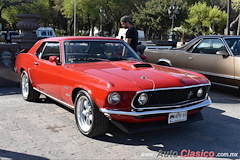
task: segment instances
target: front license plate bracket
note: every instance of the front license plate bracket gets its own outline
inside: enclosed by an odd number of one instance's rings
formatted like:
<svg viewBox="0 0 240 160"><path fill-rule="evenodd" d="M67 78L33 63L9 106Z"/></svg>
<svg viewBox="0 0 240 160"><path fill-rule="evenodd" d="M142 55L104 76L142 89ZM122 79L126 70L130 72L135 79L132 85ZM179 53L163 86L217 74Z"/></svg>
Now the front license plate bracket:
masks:
<svg viewBox="0 0 240 160"><path fill-rule="evenodd" d="M177 112L169 113L168 118L168 124L176 123L186 121L187 119L187 111L183 111L181 112Z"/></svg>

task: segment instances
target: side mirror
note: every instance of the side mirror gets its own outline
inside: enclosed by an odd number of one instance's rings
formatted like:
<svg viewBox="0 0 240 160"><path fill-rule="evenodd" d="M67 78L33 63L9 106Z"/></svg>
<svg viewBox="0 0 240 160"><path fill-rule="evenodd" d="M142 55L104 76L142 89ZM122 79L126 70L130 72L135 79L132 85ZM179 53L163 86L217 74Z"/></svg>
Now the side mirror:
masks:
<svg viewBox="0 0 240 160"><path fill-rule="evenodd" d="M57 56L50 56L49 59L50 62L54 62L58 65L62 64L59 62L59 57Z"/></svg>
<svg viewBox="0 0 240 160"><path fill-rule="evenodd" d="M147 58L148 57L144 54L140 54L140 57L142 60L146 60Z"/></svg>
<svg viewBox="0 0 240 160"><path fill-rule="evenodd" d="M221 55L226 58L227 57L229 56L228 52L227 52L223 50L220 50L216 52L217 55Z"/></svg>

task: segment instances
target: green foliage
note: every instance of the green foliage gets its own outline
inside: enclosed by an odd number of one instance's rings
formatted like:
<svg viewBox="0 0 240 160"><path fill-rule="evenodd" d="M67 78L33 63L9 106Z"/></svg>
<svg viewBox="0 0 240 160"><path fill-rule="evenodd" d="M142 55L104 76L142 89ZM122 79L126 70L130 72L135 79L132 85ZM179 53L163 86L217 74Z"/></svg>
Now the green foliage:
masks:
<svg viewBox="0 0 240 160"><path fill-rule="evenodd" d="M172 22L169 18L168 10L171 5L173 1L169 0L148 0L145 5L143 5L137 6L137 13L136 11L133 17L138 25L138 26L146 31L148 37L157 37L159 38L162 34L166 34L169 33L169 28L170 30ZM176 15L177 17L175 20L175 24L179 26L179 23L185 16L187 5L186 1L182 0L177 0L179 1L175 1L180 10L180 13Z"/></svg>
<svg viewBox="0 0 240 160"><path fill-rule="evenodd" d="M122 1L116 0L76 0L77 4L77 18L81 20L77 22L77 26L78 24L80 30L85 28L83 28L83 26L87 26L88 30L94 27L95 26L99 28L101 24L102 25L104 30L107 30L111 34L113 28L119 28L120 26L120 21L119 23L120 18L124 15L131 15L131 13L135 10L136 10L135 4L137 4L145 2L145 0L120 0ZM73 19L74 9L74 4L73 6L74 1L64 0L63 1L63 10L62 10L65 17L69 19Z"/></svg>
<svg viewBox="0 0 240 160"><path fill-rule="evenodd" d="M240 10L240 0L232 0L232 7L234 11L239 12Z"/></svg>
<svg viewBox="0 0 240 160"><path fill-rule="evenodd" d="M41 15L41 19L42 21L46 21L50 12L49 7L49 1L47 0L34 0L34 2L32 3L23 3L16 5L10 6L7 8L3 10L1 15L3 19L7 20L9 24L13 27L14 24L18 22L18 20L16 16L18 14L25 14L29 13L33 14L37 14ZM29 0L28 2L30 2Z"/></svg>
<svg viewBox="0 0 240 160"><path fill-rule="evenodd" d="M173 2L176 2L176 5L180 7L180 13L174 21L174 26L179 27L185 32L190 33L190 32L203 34L218 33L222 31L225 25L226 17L226 13L221 11L220 8L223 9L226 0L202 0L200 3L199 0L76 0L77 4L77 29L79 32L88 31L94 27L103 28L104 31L108 31L110 36L116 29L121 27L119 20L124 15L131 15L135 22L134 25L139 29L143 29L148 37L156 37L158 38L162 35L167 35L170 31L172 22L168 14L168 9ZM65 34L72 35L73 27L74 5L74 0L0 0L0 23L7 22L14 30L15 24L20 21L16 18L16 14L27 13L39 14L41 17L38 21L41 26L51 26ZM239 12L240 5L239 0L233 0L233 9L237 12ZM2 24L5 29L7 24ZM68 31L66 33L62 32L62 30Z"/></svg>
<svg viewBox="0 0 240 160"><path fill-rule="evenodd" d="M147 1L145 5L141 5L137 7L137 12L133 15L134 19L139 26L145 30L147 30L147 33L150 34L150 32L155 34L160 35L160 33L162 33L166 32L169 27L170 25L171 27L171 21L169 20L169 16L167 11L171 3L171 1L167 0L149 0L151 1Z"/></svg>
<svg viewBox="0 0 240 160"><path fill-rule="evenodd" d="M186 18L186 22L187 22L192 26L191 28L195 30L198 34L214 34L218 33L222 31L226 23L227 17L227 15L225 11L221 11L218 6L210 7L212 6L207 6L207 3L205 2L198 2L190 8L189 9L189 15L187 20Z"/></svg>

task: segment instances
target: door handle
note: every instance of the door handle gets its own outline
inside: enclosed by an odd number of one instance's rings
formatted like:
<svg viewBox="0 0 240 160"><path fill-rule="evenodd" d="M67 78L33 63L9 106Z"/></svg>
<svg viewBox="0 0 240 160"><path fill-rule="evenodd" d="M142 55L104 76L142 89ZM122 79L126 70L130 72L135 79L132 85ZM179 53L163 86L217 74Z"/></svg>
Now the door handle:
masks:
<svg viewBox="0 0 240 160"><path fill-rule="evenodd" d="M34 65L39 65L39 63L38 62L34 62Z"/></svg>
<svg viewBox="0 0 240 160"><path fill-rule="evenodd" d="M193 58L192 57L188 57L188 60L193 60Z"/></svg>

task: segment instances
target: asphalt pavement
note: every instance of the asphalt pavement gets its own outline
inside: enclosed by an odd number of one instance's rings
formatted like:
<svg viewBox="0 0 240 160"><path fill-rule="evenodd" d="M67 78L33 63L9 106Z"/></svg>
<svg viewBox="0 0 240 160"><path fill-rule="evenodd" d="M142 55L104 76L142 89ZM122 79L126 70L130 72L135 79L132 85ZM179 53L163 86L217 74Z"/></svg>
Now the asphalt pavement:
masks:
<svg viewBox="0 0 240 160"><path fill-rule="evenodd" d="M95 138L89 138L82 135L78 130L76 126L73 112L61 105L43 96L37 103L27 102L22 99L20 88L16 87L4 87L0 88L0 159L3 160L11 159L16 160L24 160L31 159L44 160L51 159L55 160L88 159L192 159L197 156L202 157L197 159L205 159L212 156L215 157L209 159L240 159L240 92L235 89L221 86L213 85L211 89L210 94L213 103L202 111L204 117L203 121L196 122L186 126L174 128L134 134L127 134L112 125L109 130L105 135Z"/></svg>

